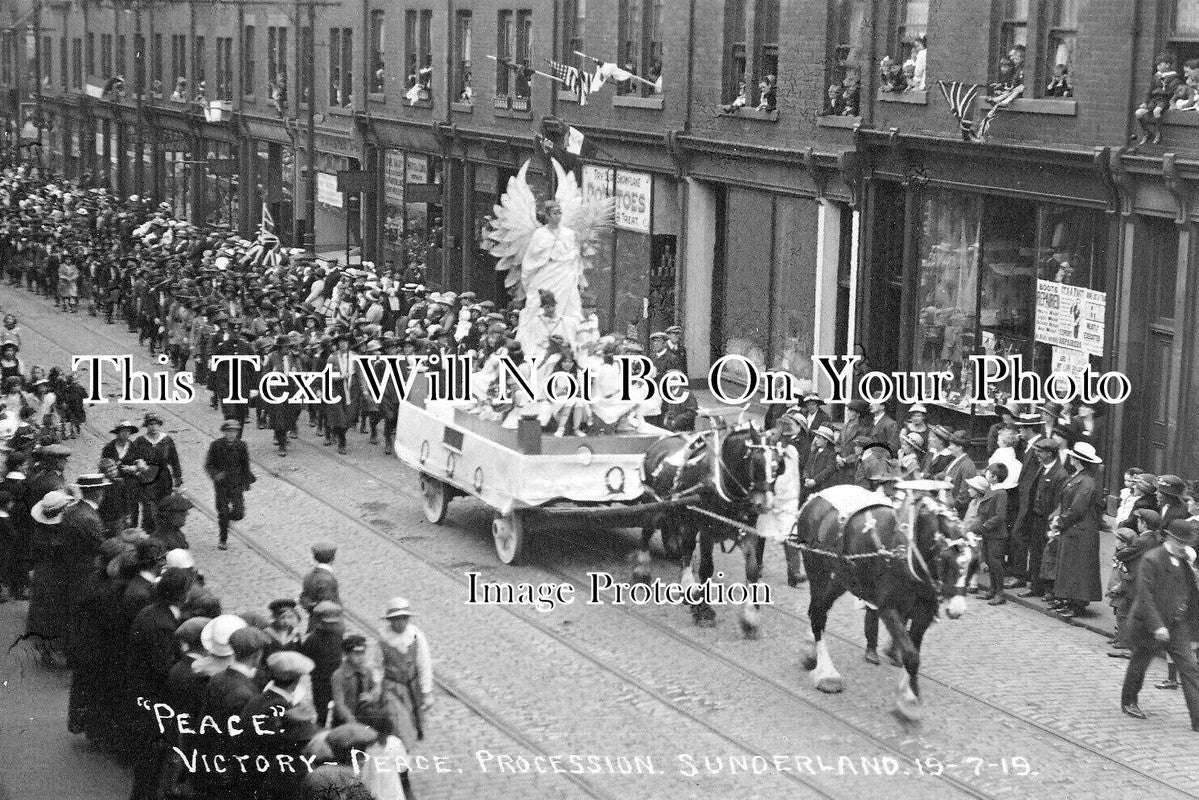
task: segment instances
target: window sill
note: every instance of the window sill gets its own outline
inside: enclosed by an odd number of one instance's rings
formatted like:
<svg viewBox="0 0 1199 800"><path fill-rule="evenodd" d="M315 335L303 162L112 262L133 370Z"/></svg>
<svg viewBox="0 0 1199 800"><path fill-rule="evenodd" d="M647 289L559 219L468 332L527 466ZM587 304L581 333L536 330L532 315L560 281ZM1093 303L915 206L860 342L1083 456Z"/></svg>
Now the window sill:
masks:
<svg viewBox="0 0 1199 800"><path fill-rule="evenodd" d="M386 105L386 97L385 93L379 92L370 92L367 97L369 102L382 105Z"/></svg>
<svg viewBox="0 0 1199 800"><path fill-rule="evenodd" d="M335 115L349 117L353 116L355 112L352 106L347 107L333 106L328 107L328 113Z"/></svg>
<svg viewBox="0 0 1199 800"><path fill-rule="evenodd" d="M1004 113L1009 112L1062 116L1077 116L1077 102L1073 99L1043 98L1044 99L1018 98L1001 111ZM989 108L988 104L983 105Z"/></svg>
<svg viewBox="0 0 1199 800"><path fill-rule="evenodd" d="M852 129L861 124L861 116L835 115L822 115L817 118L817 123L820 127Z"/></svg>
<svg viewBox="0 0 1199 800"><path fill-rule="evenodd" d="M505 108L495 108L492 115L497 118L503 118L523 120L532 120L532 115L531 111L523 111Z"/></svg>
<svg viewBox="0 0 1199 800"><path fill-rule="evenodd" d="M735 118L772 122L777 122L779 118L778 110L770 111L763 111L756 108L744 107L728 113L721 112L720 116L727 118Z"/></svg>
<svg viewBox="0 0 1199 800"><path fill-rule="evenodd" d="M613 107L621 107L638 108L656 110L662 110L663 106L663 96L657 96L644 97L632 95L615 95L612 100Z"/></svg>
<svg viewBox="0 0 1199 800"><path fill-rule="evenodd" d="M415 102L406 102L402 105L407 108L428 109L434 108L431 100L418 100Z"/></svg>
<svg viewBox="0 0 1199 800"><path fill-rule="evenodd" d="M1188 127L1199 127L1199 112L1193 111L1187 111L1167 110L1164 117L1164 123L1169 126Z"/></svg>
<svg viewBox="0 0 1199 800"><path fill-rule="evenodd" d="M919 105L927 105L928 101L928 94L927 90L912 90L914 91L894 92L880 92L878 96L879 102L888 103L908 104Z"/></svg>
<svg viewBox="0 0 1199 800"><path fill-rule="evenodd" d="M474 103L458 102L454 102L450 104L451 110L457 113L469 114L473 113Z"/></svg>

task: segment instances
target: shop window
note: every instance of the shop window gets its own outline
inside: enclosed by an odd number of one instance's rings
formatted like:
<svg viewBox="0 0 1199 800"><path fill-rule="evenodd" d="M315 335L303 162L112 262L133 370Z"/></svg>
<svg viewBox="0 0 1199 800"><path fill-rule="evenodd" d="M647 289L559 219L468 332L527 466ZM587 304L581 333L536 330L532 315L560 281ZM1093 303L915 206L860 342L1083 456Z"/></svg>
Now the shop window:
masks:
<svg viewBox="0 0 1199 800"><path fill-rule="evenodd" d="M432 10L407 10L405 17L405 47L407 71L406 76L406 96L411 104L431 102L431 85L433 69L432 63L431 36Z"/></svg>
<svg viewBox="0 0 1199 800"><path fill-rule="evenodd" d="M473 102L472 75L472 13L468 10L458 10L455 17L454 50L453 65L454 69L453 82L453 96L457 98L457 102L469 104Z"/></svg>
<svg viewBox="0 0 1199 800"><path fill-rule="evenodd" d="M829 10L829 28L824 109L825 115L858 116L860 111L860 96L861 82L866 54L865 30L867 17L867 3L863 0L831 0Z"/></svg>
<svg viewBox="0 0 1199 800"><path fill-rule="evenodd" d="M725 0L724 54L724 73L722 91L722 112L735 113L747 108L773 113L777 105L779 0ZM752 9L754 25L750 30L747 15ZM747 3L754 3L748 10Z"/></svg>
<svg viewBox="0 0 1199 800"><path fill-rule="evenodd" d="M369 68L370 92L378 94L384 92L385 86L386 64L385 56L386 50L385 12L381 10L372 10L370 14L369 35L369 47L370 59Z"/></svg>
<svg viewBox="0 0 1199 800"><path fill-rule="evenodd" d="M242 67L242 93L246 95L255 95L256 83L256 49L255 26L245 26L242 47L243 62Z"/></svg>
<svg viewBox="0 0 1199 800"><path fill-rule="evenodd" d="M564 0L561 11L563 23L562 28L562 37L560 51L560 62L574 66L582 71L586 65L577 52L586 52L585 45L585 29L587 0Z"/></svg>
<svg viewBox="0 0 1199 800"><path fill-rule="evenodd" d="M531 64L532 26L532 12L528 10L502 10L497 13L497 62L496 85L497 104L523 111L528 111L531 91L531 78L534 73Z"/></svg>
<svg viewBox="0 0 1199 800"><path fill-rule="evenodd" d="M634 77L618 83L616 89L617 94L647 96L661 93L662 49L661 25L662 21L662 0L619 0L618 47L618 65Z"/></svg>
<svg viewBox="0 0 1199 800"><path fill-rule="evenodd" d="M101 34L100 61L100 76L106 79L112 77L113 73L113 38L111 34Z"/></svg>

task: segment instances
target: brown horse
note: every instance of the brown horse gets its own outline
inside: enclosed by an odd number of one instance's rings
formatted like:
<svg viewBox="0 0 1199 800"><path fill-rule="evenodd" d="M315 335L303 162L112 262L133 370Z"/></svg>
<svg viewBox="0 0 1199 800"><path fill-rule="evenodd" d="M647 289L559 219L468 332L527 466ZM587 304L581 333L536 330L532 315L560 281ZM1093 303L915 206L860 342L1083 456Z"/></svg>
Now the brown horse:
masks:
<svg viewBox="0 0 1199 800"><path fill-rule="evenodd" d="M897 512L888 496L852 486L835 486L812 495L800 510L795 540L804 552L811 592L809 611L811 634L804 645L804 664L819 691L834 693L843 690L843 679L834 667L823 637L829 610L846 590L876 609L892 639L892 654L907 670L897 689L896 713L913 722L921 716L918 679L922 638L937 614L941 599L948 598L947 616L956 619L965 611L966 568L972 557L972 546L951 509L927 496L909 495Z"/></svg>
<svg viewBox="0 0 1199 800"><path fill-rule="evenodd" d="M697 543L700 547L699 584L708 581L714 573L713 550L717 542L733 541L743 550L747 585L757 584L761 576L764 539L751 532L759 514L771 506L774 483L783 468L782 449L771 437L753 425L730 430L720 429L694 434L679 434L656 442L647 453L644 463L645 483L657 500L680 500L684 503L662 513L644 527L633 578L639 581L649 581L649 542L656 530L662 530L664 548L679 561L684 586L696 583L690 566ZM749 599L741 607L741 626L747 638L756 638L760 624L757 608ZM705 601L690 607L696 624L707 625L714 623L715 613Z"/></svg>

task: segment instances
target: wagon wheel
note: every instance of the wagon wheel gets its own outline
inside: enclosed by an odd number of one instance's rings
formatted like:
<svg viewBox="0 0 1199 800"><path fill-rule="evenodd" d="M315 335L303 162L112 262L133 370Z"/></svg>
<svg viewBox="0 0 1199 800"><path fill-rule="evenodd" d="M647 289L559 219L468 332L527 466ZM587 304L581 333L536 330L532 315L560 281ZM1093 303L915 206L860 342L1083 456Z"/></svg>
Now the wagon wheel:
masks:
<svg viewBox="0 0 1199 800"><path fill-rule="evenodd" d="M420 478L420 488L423 501L422 506L426 519L432 524L440 524L445 517L450 500L450 493L445 483L431 476L421 473Z"/></svg>
<svg viewBox="0 0 1199 800"><path fill-rule="evenodd" d="M493 521L492 528L494 544L497 556L502 563L508 565L516 563L521 556L527 538L526 533L524 516L517 510L506 514L497 513Z"/></svg>

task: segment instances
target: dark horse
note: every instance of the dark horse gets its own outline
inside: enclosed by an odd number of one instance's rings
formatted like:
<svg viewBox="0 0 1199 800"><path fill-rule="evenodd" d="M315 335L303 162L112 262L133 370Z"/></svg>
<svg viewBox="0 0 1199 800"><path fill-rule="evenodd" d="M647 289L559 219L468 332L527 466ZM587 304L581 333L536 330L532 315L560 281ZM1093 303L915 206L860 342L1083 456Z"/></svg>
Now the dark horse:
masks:
<svg viewBox="0 0 1199 800"><path fill-rule="evenodd" d="M695 584L690 563L698 540L700 547L699 584L708 581L714 573L713 548L717 542L734 541L744 552L747 585L756 585L761 576L764 539L752 532L758 515L771 506L773 486L783 466L782 450L764 431L752 426L729 429L719 428L694 434L677 434L656 442L647 452L644 463L645 484L657 499L686 501L658 515L644 528L633 579L649 581L649 542L655 530L661 530L667 555L676 557L682 571L681 584ZM742 606L741 624L747 638L756 638L759 625L757 607L748 599ZM696 624L712 624L716 614L705 601L690 606Z"/></svg>
<svg viewBox="0 0 1199 800"><path fill-rule="evenodd" d="M892 639L891 653L906 671L897 688L896 712L906 720L917 721L921 713L917 673L923 636L936 617L941 599L949 597L948 616L956 619L964 613L966 568L972 556L972 548L954 512L922 490L911 490L897 511L887 496L852 486L836 486L816 493L801 507L795 535L803 550L811 589L809 612L811 632L803 651L804 668L812 672L817 690L832 693L842 691L843 680L834 667L823 637L829 610L846 590L876 608Z"/></svg>

